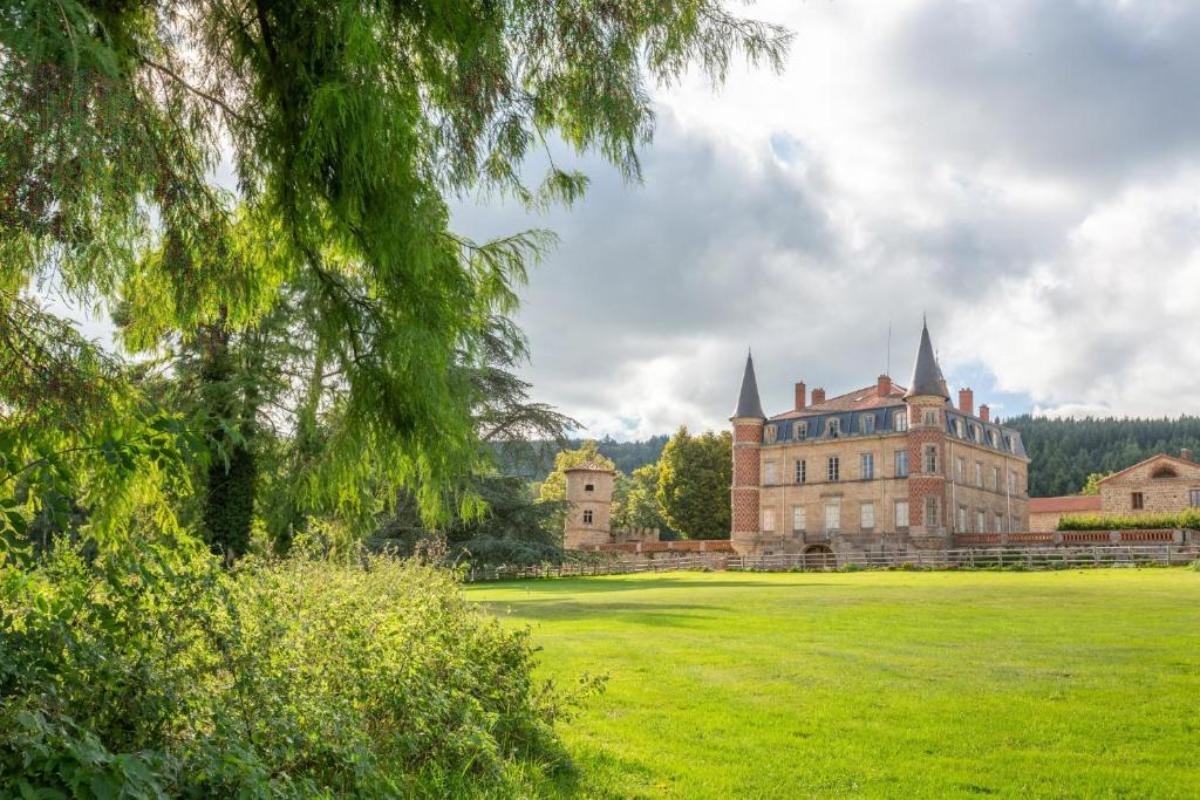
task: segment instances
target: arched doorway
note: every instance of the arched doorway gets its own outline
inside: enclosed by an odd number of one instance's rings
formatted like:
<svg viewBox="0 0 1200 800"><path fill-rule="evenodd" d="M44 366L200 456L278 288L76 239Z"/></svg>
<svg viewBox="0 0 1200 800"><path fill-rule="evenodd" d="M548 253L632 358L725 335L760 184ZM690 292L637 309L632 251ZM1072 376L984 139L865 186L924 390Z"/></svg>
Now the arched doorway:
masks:
<svg viewBox="0 0 1200 800"><path fill-rule="evenodd" d="M803 553L804 568L809 569L835 569L837 565L836 557L830 546L823 544L817 544L806 547Z"/></svg>

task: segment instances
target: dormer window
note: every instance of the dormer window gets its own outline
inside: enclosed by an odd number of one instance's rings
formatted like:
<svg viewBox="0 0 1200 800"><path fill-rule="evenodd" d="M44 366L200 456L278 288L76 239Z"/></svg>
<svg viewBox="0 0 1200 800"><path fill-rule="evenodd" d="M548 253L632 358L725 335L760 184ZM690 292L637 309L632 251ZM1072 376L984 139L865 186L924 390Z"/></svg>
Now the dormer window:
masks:
<svg viewBox="0 0 1200 800"><path fill-rule="evenodd" d="M841 431L840 420L836 418L831 418L828 422L828 436L831 438L839 438Z"/></svg>
<svg viewBox="0 0 1200 800"><path fill-rule="evenodd" d="M964 425L962 419L956 419L954 422L954 427L955 433L958 438L965 438L964 433Z"/></svg>
<svg viewBox="0 0 1200 800"><path fill-rule="evenodd" d="M805 441L807 438L808 427L807 426L807 422L795 422L793 434L795 441Z"/></svg>
<svg viewBox="0 0 1200 800"><path fill-rule="evenodd" d="M903 432L908 430L908 418L905 410L903 410L894 412L893 418L894 430L898 432Z"/></svg>
<svg viewBox="0 0 1200 800"><path fill-rule="evenodd" d="M873 434L875 431L875 416L872 414L871 414L860 417L860 429L862 434L867 435Z"/></svg>

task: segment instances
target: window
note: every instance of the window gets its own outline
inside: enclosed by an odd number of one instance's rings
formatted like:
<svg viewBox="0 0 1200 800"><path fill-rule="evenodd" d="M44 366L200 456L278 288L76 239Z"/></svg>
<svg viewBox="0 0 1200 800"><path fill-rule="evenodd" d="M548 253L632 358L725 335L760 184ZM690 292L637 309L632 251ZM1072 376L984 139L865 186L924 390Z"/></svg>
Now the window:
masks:
<svg viewBox="0 0 1200 800"><path fill-rule="evenodd" d="M903 529L909 527L909 505L907 500L897 500L894 505L895 525L897 529Z"/></svg>
<svg viewBox="0 0 1200 800"><path fill-rule="evenodd" d="M933 444L925 445L924 456L924 473L938 473L938 462L937 445Z"/></svg>
<svg viewBox="0 0 1200 800"><path fill-rule="evenodd" d="M775 461L767 461L764 465L764 484L769 486L774 485L778 482L777 465Z"/></svg>
<svg viewBox="0 0 1200 800"><path fill-rule="evenodd" d="M807 433L808 429L807 422L798 422L794 424L793 433L795 441L805 441L807 437Z"/></svg>
<svg viewBox="0 0 1200 800"><path fill-rule="evenodd" d="M960 419L955 419L954 422L954 426L955 434L960 438L964 438L964 422Z"/></svg>
<svg viewBox="0 0 1200 800"><path fill-rule="evenodd" d="M865 479L873 479L874 468L873 453L862 453L860 456L860 478Z"/></svg>
<svg viewBox="0 0 1200 800"><path fill-rule="evenodd" d="M584 490L587 492L593 492L594 490L594 484L585 484Z"/></svg>
<svg viewBox="0 0 1200 800"><path fill-rule="evenodd" d="M801 533L806 530L806 510L804 506L793 506L793 532Z"/></svg>
<svg viewBox="0 0 1200 800"><path fill-rule="evenodd" d="M835 482L839 480L839 467L840 469L839 456L828 457L827 468L827 480L831 482Z"/></svg>
<svg viewBox="0 0 1200 800"><path fill-rule="evenodd" d="M840 528L840 501L830 501L825 504L825 527L827 532L837 532Z"/></svg>
<svg viewBox="0 0 1200 800"><path fill-rule="evenodd" d="M906 477L908 474L908 451L906 450L895 450L894 456L895 477Z"/></svg>
<svg viewBox="0 0 1200 800"><path fill-rule="evenodd" d="M959 506L958 511L958 515L957 530L960 532L970 532L968 512L966 506Z"/></svg>
<svg viewBox="0 0 1200 800"><path fill-rule="evenodd" d="M1010 494L1017 494L1017 476L1016 472L1010 470L1009 475L1008 490Z"/></svg>
<svg viewBox="0 0 1200 800"><path fill-rule="evenodd" d="M832 418L828 420L827 429L828 436L831 438L838 438L841 431L840 420L836 418Z"/></svg>
<svg viewBox="0 0 1200 800"><path fill-rule="evenodd" d="M1140 510L1144 508L1144 497L1142 492L1133 492L1131 496L1131 507L1135 510Z"/></svg>
<svg viewBox="0 0 1200 800"><path fill-rule="evenodd" d="M997 493L1001 491L1001 468L998 466L993 466L993 477L994 489Z"/></svg>
<svg viewBox="0 0 1200 800"><path fill-rule="evenodd" d="M976 528L977 532L986 532L987 524L987 518L986 513L982 510L977 510L976 517Z"/></svg>
<svg viewBox="0 0 1200 800"><path fill-rule="evenodd" d="M763 509L762 517L763 532L773 532L775 529L775 510L772 508Z"/></svg>
<svg viewBox="0 0 1200 800"><path fill-rule="evenodd" d="M905 410L895 412L893 418L894 430L898 432L903 432L908 430L908 420L906 411Z"/></svg>
<svg viewBox="0 0 1200 800"><path fill-rule="evenodd" d="M959 483L963 483L965 478L965 459L962 457L956 457L955 462L955 480Z"/></svg>
<svg viewBox="0 0 1200 800"><path fill-rule="evenodd" d="M867 435L875 433L875 416L872 414L860 417L860 429L862 434Z"/></svg>
<svg viewBox="0 0 1200 800"><path fill-rule="evenodd" d="M1200 489L1191 489L1189 492L1189 504L1194 507L1196 506L1200 506Z"/></svg>
<svg viewBox="0 0 1200 800"><path fill-rule="evenodd" d="M938 423L938 412L935 410L926 410L924 413L924 424L928 426L936 426Z"/></svg>
<svg viewBox="0 0 1200 800"><path fill-rule="evenodd" d="M583 511L583 524L593 524L593 510L588 509Z"/></svg>
<svg viewBox="0 0 1200 800"><path fill-rule="evenodd" d="M875 519L874 506L873 502L863 502L860 506L860 527L864 530L869 530L875 528Z"/></svg>
<svg viewBox="0 0 1200 800"><path fill-rule="evenodd" d="M983 466L982 462L975 462L975 485L981 488L984 486L983 480Z"/></svg>
<svg viewBox="0 0 1200 800"><path fill-rule="evenodd" d="M989 436L990 441L993 447L1000 448L1000 437L998 431L992 430L994 431L990 431Z"/></svg>
<svg viewBox="0 0 1200 800"><path fill-rule="evenodd" d="M798 459L795 463L794 481L798 484L802 484L806 482L806 461Z"/></svg>
<svg viewBox="0 0 1200 800"><path fill-rule="evenodd" d="M1003 532L1003 514L997 511L994 516L994 522L995 526L994 530L998 533Z"/></svg>
<svg viewBox="0 0 1200 800"><path fill-rule="evenodd" d="M925 506L924 523L926 528L931 528L938 527L939 523L939 507L937 497L928 496L925 500Z"/></svg>
<svg viewBox="0 0 1200 800"><path fill-rule="evenodd" d="M776 425L769 425L765 427L765 434L764 439L766 443L776 443L778 430Z"/></svg>

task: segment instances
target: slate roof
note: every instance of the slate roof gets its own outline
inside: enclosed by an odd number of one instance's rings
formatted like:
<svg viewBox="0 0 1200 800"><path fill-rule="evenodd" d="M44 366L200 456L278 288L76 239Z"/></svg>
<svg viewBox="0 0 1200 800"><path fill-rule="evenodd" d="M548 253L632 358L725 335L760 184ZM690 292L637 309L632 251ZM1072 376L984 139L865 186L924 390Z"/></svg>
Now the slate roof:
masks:
<svg viewBox="0 0 1200 800"><path fill-rule="evenodd" d="M733 415L734 418L752 418L765 419L758 391L752 356L748 353L737 405Z"/></svg>
<svg viewBox="0 0 1200 800"><path fill-rule="evenodd" d="M931 342L927 326L923 324L921 339L911 381L909 390L905 397L924 395L941 396L949 401L950 397L946 382L937 362Z"/></svg>
<svg viewBox="0 0 1200 800"><path fill-rule="evenodd" d="M771 417L772 420L790 419L835 412L864 410L904 405L905 387L893 384L891 392L888 396L879 396L877 383L869 386L826 399L823 403L810 405L800 410L791 410Z"/></svg>
<svg viewBox="0 0 1200 800"><path fill-rule="evenodd" d="M1097 495L1084 495L1080 496L1069 496L1034 498L1029 498L1029 513L1070 513L1097 512L1101 510L1101 497Z"/></svg>

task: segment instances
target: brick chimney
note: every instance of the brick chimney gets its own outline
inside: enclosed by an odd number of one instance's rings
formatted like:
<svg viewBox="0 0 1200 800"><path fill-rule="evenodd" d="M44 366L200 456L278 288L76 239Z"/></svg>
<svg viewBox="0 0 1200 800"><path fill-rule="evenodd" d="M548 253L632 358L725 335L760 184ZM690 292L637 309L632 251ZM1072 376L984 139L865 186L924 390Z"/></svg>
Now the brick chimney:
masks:
<svg viewBox="0 0 1200 800"><path fill-rule="evenodd" d="M959 411L967 415L974 416L974 406L973 391L969 388L964 388L959 391Z"/></svg>
<svg viewBox="0 0 1200 800"><path fill-rule="evenodd" d="M979 408L979 415L981 419L985 422L990 421L990 407L986 404L981 404Z"/></svg>
<svg viewBox="0 0 1200 800"><path fill-rule="evenodd" d="M890 395L892 390L892 382L890 376L886 375L880 375L877 380L877 391L879 396L886 397Z"/></svg>
<svg viewBox="0 0 1200 800"><path fill-rule="evenodd" d="M815 388L812 392L812 397L811 399L813 407L819 405L825 402L826 396L826 391L822 388Z"/></svg>
<svg viewBox="0 0 1200 800"><path fill-rule="evenodd" d="M805 409L806 405L806 384L803 382L797 382L794 387L795 405L795 410L799 411Z"/></svg>
<svg viewBox="0 0 1200 800"><path fill-rule="evenodd" d="M1193 451L1188 448L1182 448L1180 451L1180 458L1185 461L1192 462L1193 460Z"/></svg>

